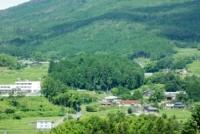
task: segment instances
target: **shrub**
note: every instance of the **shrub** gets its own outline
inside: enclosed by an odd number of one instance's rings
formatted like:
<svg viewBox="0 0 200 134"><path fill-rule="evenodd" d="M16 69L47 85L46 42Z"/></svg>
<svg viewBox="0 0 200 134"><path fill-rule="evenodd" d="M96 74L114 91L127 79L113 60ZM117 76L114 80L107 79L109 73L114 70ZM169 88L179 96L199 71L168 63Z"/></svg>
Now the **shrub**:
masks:
<svg viewBox="0 0 200 134"><path fill-rule="evenodd" d="M96 106L86 106L86 111L89 112L97 112L97 110Z"/></svg>
<svg viewBox="0 0 200 134"><path fill-rule="evenodd" d="M65 121L74 119L73 118L73 116L69 115L67 116L69 117L65 117L64 120Z"/></svg>
<svg viewBox="0 0 200 134"><path fill-rule="evenodd" d="M5 108L5 113L8 114L10 114L15 113L15 109L13 108L7 108L6 110Z"/></svg>
<svg viewBox="0 0 200 134"><path fill-rule="evenodd" d="M128 114L132 114L133 112L133 110L130 106L128 109Z"/></svg>
<svg viewBox="0 0 200 134"><path fill-rule="evenodd" d="M3 113L1 113L0 116L0 120L7 119L8 118L7 114Z"/></svg>
<svg viewBox="0 0 200 134"><path fill-rule="evenodd" d="M16 114L16 115L13 116L13 120L14 119L20 120L22 118L21 115Z"/></svg>

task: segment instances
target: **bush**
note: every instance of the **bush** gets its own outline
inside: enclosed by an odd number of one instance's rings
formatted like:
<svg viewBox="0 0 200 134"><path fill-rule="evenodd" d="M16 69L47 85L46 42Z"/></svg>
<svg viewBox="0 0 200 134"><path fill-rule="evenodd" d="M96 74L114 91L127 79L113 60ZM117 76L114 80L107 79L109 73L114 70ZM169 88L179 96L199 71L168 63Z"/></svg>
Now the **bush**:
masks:
<svg viewBox="0 0 200 134"><path fill-rule="evenodd" d="M7 110L6 108L4 112L7 114L10 114L15 113L15 109L13 108L7 108Z"/></svg>
<svg viewBox="0 0 200 134"><path fill-rule="evenodd" d="M64 120L65 121L74 119L73 118L73 116L69 115L67 116L69 117L65 117Z"/></svg>
<svg viewBox="0 0 200 134"><path fill-rule="evenodd" d="M128 114L132 114L133 112L133 110L130 106L128 109Z"/></svg>
<svg viewBox="0 0 200 134"><path fill-rule="evenodd" d="M118 96L122 99L132 99L133 97L131 94L129 89L123 87L119 87L117 88L112 88L111 91L113 95Z"/></svg>
<svg viewBox="0 0 200 134"><path fill-rule="evenodd" d="M86 106L86 111L89 112L97 112L98 111L96 107L97 106Z"/></svg>
<svg viewBox="0 0 200 134"><path fill-rule="evenodd" d="M0 116L0 120L7 119L8 117L8 115L4 113L1 113Z"/></svg>
<svg viewBox="0 0 200 134"><path fill-rule="evenodd" d="M58 114L60 116L64 116L65 115L65 111L64 107L61 107L61 108Z"/></svg>
<svg viewBox="0 0 200 134"><path fill-rule="evenodd" d="M14 119L20 120L22 118L21 115L17 115L17 114L13 116L13 120Z"/></svg>

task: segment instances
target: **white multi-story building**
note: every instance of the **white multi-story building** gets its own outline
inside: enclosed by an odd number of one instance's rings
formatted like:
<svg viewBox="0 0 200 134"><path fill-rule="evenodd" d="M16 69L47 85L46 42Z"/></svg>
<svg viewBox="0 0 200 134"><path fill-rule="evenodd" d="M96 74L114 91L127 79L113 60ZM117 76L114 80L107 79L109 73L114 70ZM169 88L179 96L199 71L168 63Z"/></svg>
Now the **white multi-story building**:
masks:
<svg viewBox="0 0 200 134"><path fill-rule="evenodd" d="M15 83L17 89L19 89L23 92L28 93L36 93L40 92L41 88L41 84L40 81L19 81Z"/></svg>
<svg viewBox="0 0 200 134"><path fill-rule="evenodd" d="M0 85L0 94L8 94L15 90L16 90L16 86L14 85Z"/></svg>
<svg viewBox="0 0 200 134"><path fill-rule="evenodd" d="M12 93L24 93L25 95L28 94L35 94L40 93L41 87L41 82L39 81L18 81L16 82L14 83L16 84L6 85L0 85L0 94L3 95L9 94Z"/></svg>

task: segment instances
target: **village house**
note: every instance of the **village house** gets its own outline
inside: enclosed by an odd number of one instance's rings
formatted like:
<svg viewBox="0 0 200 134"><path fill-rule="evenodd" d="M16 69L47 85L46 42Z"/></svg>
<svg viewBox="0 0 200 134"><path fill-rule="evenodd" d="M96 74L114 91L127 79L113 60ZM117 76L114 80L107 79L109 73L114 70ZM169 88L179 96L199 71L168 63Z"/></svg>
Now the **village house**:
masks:
<svg viewBox="0 0 200 134"><path fill-rule="evenodd" d="M141 104L139 100L121 100L119 106L128 106L126 107L135 106L141 106Z"/></svg>
<svg viewBox="0 0 200 134"><path fill-rule="evenodd" d="M101 102L102 105L110 105L119 103L119 98L116 96L107 96L109 97L105 97Z"/></svg>
<svg viewBox="0 0 200 134"><path fill-rule="evenodd" d="M15 94L17 93L21 93L25 95L31 95L40 93L41 89L41 85L40 81L19 81L15 82L15 84L1 85L0 86L0 95L5 96L10 94L11 93Z"/></svg>
<svg viewBox="0 0 200 134"><path fill-rule="evenodd" d="M186 94L186 92L182 91L178 91L176 92L165 92L164 94L167 101L174 101L175 100L177 95L181 93Z"/></svg>

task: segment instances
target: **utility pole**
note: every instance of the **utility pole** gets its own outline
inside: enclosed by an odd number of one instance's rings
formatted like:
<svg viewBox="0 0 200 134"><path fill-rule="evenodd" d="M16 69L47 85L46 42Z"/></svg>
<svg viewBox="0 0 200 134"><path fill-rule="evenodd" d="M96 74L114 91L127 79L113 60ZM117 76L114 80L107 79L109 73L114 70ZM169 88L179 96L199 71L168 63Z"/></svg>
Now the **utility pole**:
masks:
<svg viewBox="0 0 200 134"><path fill-rule="evenodd" d="M67 117L66 115L67 119L68 122L69 118L68 115L69 117L68 110L67 108Z"/></svg>

